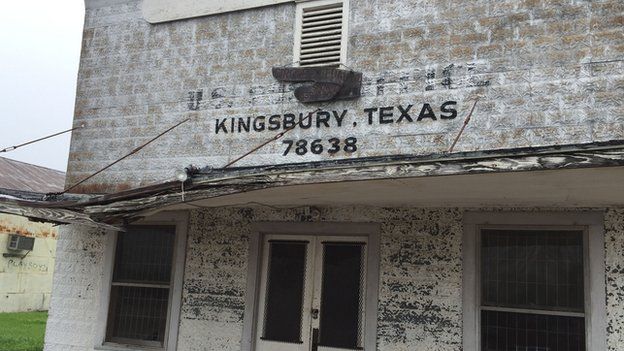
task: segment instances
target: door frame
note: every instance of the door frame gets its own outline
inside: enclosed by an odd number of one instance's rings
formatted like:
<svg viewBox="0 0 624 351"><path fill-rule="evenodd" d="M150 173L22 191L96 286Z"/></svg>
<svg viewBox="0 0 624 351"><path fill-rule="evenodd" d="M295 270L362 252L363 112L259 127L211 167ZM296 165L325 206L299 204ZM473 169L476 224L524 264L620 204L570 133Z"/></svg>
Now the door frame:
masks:
<svg viewBox="0 0 624 351"><path fill-rule="evenodd" d="M249 239L249 249L243 325L242 346L242 351L251 351L255 350L256 324L262 263L262 245L265 235L304 235L323 236L327 235L338 236L366 236L368 240L366 286L365 285L366 296L364 307L365 316L364 331L364 350L374 351L376 347L380 266L380 242L381 224L375 223L315 222L257 222L252 224L253 232Z"/></svg>

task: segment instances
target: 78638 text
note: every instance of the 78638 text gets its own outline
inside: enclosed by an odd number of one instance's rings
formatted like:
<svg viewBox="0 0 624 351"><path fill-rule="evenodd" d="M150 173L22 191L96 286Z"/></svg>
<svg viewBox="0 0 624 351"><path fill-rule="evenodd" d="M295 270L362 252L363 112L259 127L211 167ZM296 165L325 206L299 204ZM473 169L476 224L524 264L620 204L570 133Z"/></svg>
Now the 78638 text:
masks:
<svg viewBox="0 0 624 351"><path fill-rule="evenodd" d="M348 137L343 140L333 137L327 140L319 139L315 139L310 142L305 139L296 140L288 139L281 142L287 146L282 156L288 155L292 150L297 155L302 156L310 152L317 155L326 152L329 154L335 154L340 152L351 153L357 151L357 137Z"/></svg>

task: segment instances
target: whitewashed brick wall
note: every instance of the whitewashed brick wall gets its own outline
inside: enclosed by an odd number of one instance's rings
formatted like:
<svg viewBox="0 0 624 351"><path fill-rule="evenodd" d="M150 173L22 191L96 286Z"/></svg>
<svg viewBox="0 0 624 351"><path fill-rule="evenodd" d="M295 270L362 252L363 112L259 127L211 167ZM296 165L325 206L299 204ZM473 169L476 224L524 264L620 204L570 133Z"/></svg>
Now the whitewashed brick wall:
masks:
<svg viewBox="0 0 624 351"><path fill-rule="evenodd" d="M425 209L419 208L330 207L321 209L321 221L378 222L382 224L378 338L378 351L439 350L461 351L462 330L461 281L461 245L463 208ZM256 221L300 221L300 210L248 209L229 208L191 211L179 337L179 351L221 350L240 350L247 266L248 240L251 230L250 223ZM51 307L46 336L46 351L93 351L96 317L101 288L104 234L83 228L64 227L61 232ZM608 335L608 351L617 351L624 348L624 219L624 209L611 209L606 212L605 223Z"/></svg>
<svg viewBox="0 0 624 351"><path fill-rule="evenodd" d="M350 0L348 65L365 74L362 99L332 104L329 108L357 111L367 108L457 100L461 116L451 122L385 126L364 132L361 156L445 151L460 127L464 113L477 96L482 96L472 121L458 145L458 151L624 139L623 91L624 73L622 34L624 3L618 0L593 1L493 0L454 1L386 0ZM96 171L187 116L194 119L81 187L83 192L100 192L124 189L172 178L173 170L192 164L219 167L274 135L267 132L244 135L214 136L214 119L311 110L292 99L292 86L283 86L272 78L270 67L292 63L294 3L155 25L150 25L141 18L140 0L87 9L74 121L87 127L73 133L68 172L68 185ZM461 209L430 209L344 207L322 209L323 221L377 221L383 223L378 350L461 350ZM183 300L179 350L238 350L241 334L249 222L255 220L297 220L296 210L222 209L192 212ZM104 234L83 227L65 227L60 234L45 351L92 350L102 276ZM607 287L609 351L624 350L624 209L607 211L606 224ZM317 160L314 155L281 157L282 143L270 144L240 165ZM201 90L204 96L198 111L189 111L188 93ZM293 138L326 136L312 131L293 131ZM340 138L358 132L353 127L335 131Z"/></svg>
<svg viewBox="0 0 624 351"><path fill-rule="evenodd" d="M46 327L45 346L45 351L74 351L93 350L96 320L99 306L99 299L102 289L104 255L106 234L101 231L81 226L69 225L61 227L57 247L57 253L49 314Z"/></svg>
<svg viewBox="0 0 624 351"><path fill-rule="evenodd" d="M475 97L482 96L473 118L455 150L462 151L624 139L623 91L624 75L622 32L624 5L620 0L595 1L493 0L450 1L390 0L350 0L348 66L364 73L363 97L354 101L304 106L294 99L291 86L283 86L271 76L271 67L292 63L295 3L152 25L141 19L140 0L129 0L124 3L87 10L75 113L75 125L85 123L86 128L73 133L68 172L69 185L101 168L187 116L196 118L89 182L81 191L89 192L122 189L171 178L175 169L192 164L219 167L273 136L273 131L215 135L215 119L311 111L320 106L333 110L349 109L348 127L291 131L289 139L358 136L359 151L350 157L447 151ZM447 100L457 100L460 115L456 119L368 126L363 108L414 104L413 113L426 101L434 107ZM328 157L310 154L281 156L285 148L280 141L269 144L238 165L310 161ZM202 90L204 96L197 111L189 111L189 93Z"/></svg>
<svg viewBox="0 0 624 351"><path fill-rule="evenodd" d="M609 351L624 350L624 209L614 209L607 212L605 220L606 274L607 304L607 336Z"/></svg>

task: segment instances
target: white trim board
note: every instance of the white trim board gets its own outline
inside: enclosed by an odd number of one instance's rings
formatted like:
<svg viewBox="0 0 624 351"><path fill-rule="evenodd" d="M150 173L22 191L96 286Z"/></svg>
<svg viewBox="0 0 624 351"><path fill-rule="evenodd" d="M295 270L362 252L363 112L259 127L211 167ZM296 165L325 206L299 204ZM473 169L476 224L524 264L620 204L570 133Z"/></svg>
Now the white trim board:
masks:
<svg viewBox="0 0 624 351"><path fill-rule="evenodd" d="M124 4L131 3L131 1L129 0L85 0L85 9L93 9L106 7Z"/></svg>
<svg viewBox="0 0 624 351"><path fill-rule="evenodd" d="M143 16L145 20L151 23L158 23L223 13L266 6L296 1L292 0L229 0L225 1L203 0L143 0L142 9Z"/></svg>
<svg viewBox="0 0 624 351"><path fill-rule="evenodd" d="M554 229L580 229L584 230L586 257L585 271L586 335L587 350L606 350L606 303L605 280L604 217L603 212L586 211L568 212L465 212L464 217L463 252L463 351L479 351L480 337L480 317L478 312L480 304L479 274L478 270L479 248L478 232L484 227L489 228L495 227L519 229L547 228Z"/></svg>

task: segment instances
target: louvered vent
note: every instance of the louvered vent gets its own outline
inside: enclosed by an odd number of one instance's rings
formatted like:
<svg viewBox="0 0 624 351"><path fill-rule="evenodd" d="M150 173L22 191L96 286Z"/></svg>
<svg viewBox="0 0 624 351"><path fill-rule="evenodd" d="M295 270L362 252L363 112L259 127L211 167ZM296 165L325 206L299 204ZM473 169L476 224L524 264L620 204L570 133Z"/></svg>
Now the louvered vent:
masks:
<svg viewBox="0 0 624 351"><path fill-rule="evenodd" d="M299 66L338 66L341 61L341 48L343 29L343 3L338 3L325 6L302 8L301 36L299 52Z"/></svg>

